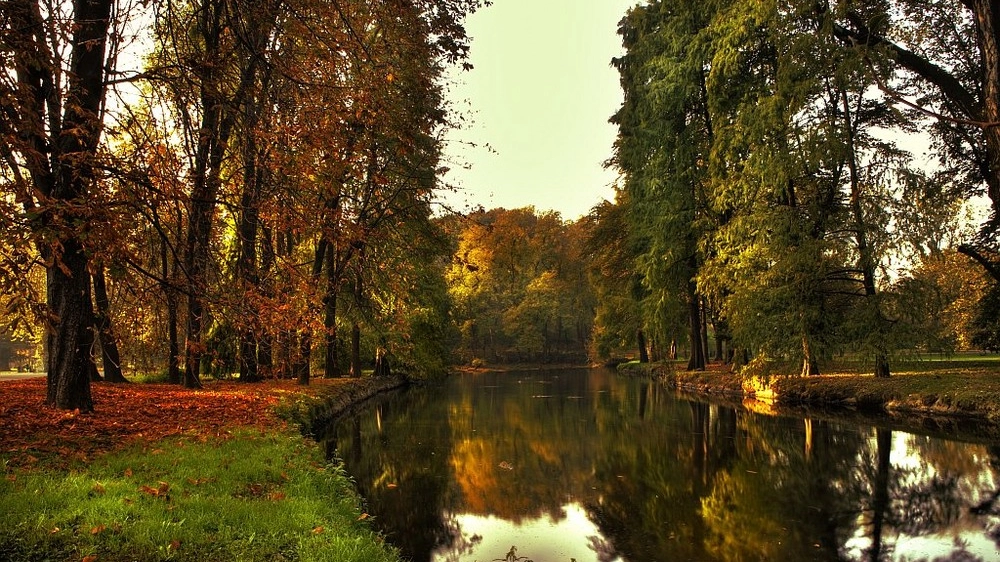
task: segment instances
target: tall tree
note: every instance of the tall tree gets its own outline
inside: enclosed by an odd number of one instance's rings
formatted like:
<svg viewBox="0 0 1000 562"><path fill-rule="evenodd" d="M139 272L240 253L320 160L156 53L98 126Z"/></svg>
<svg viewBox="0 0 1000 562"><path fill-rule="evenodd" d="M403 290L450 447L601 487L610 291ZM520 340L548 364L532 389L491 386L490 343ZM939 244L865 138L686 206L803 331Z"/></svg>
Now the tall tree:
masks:
<svg viewBox="0 0 1000 562"><path fill-rule="evenodd" d="M637 263L646 283L647 297L643 305L647 325L655 328L658 337L668 339L673 307L683 306L687 320L690 348L688 369L704 369L707 361L703 332L702 298L695 279L704 256L699 251L698 244L704 218L707 166L713 135L713 124L708 109L706 88L707 58L706 43L702 35L718 8L715 3L697 5L683 0L673 0L637 6L621 21L619 30L627 53L613 62L620 74L626 101L611 121L620 127L612 162L623 171L635 234L643 239L645 248Z"/></svg>
<svg viewBox="0 0 1000 562"><path fill-rule="evenodd" d="M59 408L91 411L94 407L89 384L94 326L86 232L93 223L95 167L102 130L102 106L105 94L106 47L113 3L109 0L78 0L70 7L29 0L13 0L5 3L2 39L5 67L0 89L4 109L0 121L6 138L2 154L6 168L13 174L15 195L30 226L36 247L47 263L47 301L50 327L47 343L48 403ZM67 26L56 23L63 18L71 24Z"/></svg>

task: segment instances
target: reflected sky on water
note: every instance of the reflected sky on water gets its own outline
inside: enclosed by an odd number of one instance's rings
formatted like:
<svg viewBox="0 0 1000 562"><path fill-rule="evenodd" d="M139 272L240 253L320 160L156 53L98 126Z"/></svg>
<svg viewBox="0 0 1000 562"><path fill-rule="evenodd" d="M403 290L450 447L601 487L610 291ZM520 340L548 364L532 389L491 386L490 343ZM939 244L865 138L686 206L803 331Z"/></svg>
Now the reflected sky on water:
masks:
<svg viewBox="0 0 1000 562"><path fill-rule="evenodd" d="M1000 560L1000 448L996 444L964 443L877 428L758 414L744 409L684 400L658 383L618 376L611 371L578 369L464 375L375 400L329 429L325 441L354 477L378 529L412 561L472 561L597 562L805 560Z"/></svg>

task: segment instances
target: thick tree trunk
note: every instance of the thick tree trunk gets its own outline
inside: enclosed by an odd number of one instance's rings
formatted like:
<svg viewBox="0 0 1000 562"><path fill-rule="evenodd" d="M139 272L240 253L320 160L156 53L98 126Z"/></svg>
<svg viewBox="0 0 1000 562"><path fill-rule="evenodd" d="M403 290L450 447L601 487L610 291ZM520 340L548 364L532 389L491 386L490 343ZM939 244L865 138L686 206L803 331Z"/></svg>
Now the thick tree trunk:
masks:
<svg viewBox="0 0 1000 562"><path fill-rule="evenodd" d="M87 271L87 257L79 241L74 237L63 241L63 251L57 266L49 268L47 286L47 302L54 324L47 339L48 372L47 377L47 403L58 408L88 412L93 411L94 407L90 387L93 314L91 308L90 277Z"/></svg>
<svg viewBox="0 0 1000 562"><path fill-rule="evenodd" d="M121 360L116 340L114 336L110 316L110 304L107 292L104 268L97 264L93 275L94 297L97 306L96 325L102 351L102 361L104 368L104 377L107 382L118 383L125 383L129 382L123 375L121 367Z"/></svg>
<svg viewBox="0 0 1000 562"><path fill-rule="evenodd" d="M983 122L991 124L984 127L987 160L984 172L988 187L988 195L991 201L995 221L1000 220L1000 31L997 27L1000 8L1000 3L995 0L970 0L974 15L982 62L982 116L978 116Z"/></svg>
<svg viewBox="0 0 1000 562"><path fill-rule="evenodd" d="M74 5L74 21L69 78L62 127L64 133L53 139L57 153L55 176L51 197L56 202L79 205L87 203L87 193L92 177L92 164L101 134L100 108L104 95L104 56L111 9L111 0L78 0ZM88 255L78 232L67 230L59 233L60 251L55 255L47 273L47 294L50 313L54 323L48 341L47 403L60 408L90 412L94 407L90 387L91 352L94 341L90 275L88 269ZM50 214L49 221L68 225L87 220L71 211L60 211L64 214L55 222Z"/></svg>

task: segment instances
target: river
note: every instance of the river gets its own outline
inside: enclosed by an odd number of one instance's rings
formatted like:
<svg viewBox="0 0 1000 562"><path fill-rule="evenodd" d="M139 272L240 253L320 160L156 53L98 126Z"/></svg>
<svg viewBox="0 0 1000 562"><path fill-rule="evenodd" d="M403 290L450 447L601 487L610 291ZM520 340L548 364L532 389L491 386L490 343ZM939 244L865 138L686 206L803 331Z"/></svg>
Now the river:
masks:
<svg viewBox="0 0 1000 562"><path fill-rule="evenodd" d="M808 560L1000 561L1000 444L964 443L869 426L757 414L745 409L686 400L659 384L598 368L467 374L373 400L329 428L324 442L355 479L375 526L413 562L602 562Z"/></svg>

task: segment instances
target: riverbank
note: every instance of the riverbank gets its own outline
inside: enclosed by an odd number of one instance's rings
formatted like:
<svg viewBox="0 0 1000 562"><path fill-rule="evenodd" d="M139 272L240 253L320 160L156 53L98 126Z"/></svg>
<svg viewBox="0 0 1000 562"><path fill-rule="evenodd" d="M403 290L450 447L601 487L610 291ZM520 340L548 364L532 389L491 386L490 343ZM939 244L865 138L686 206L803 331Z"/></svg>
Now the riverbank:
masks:
<svg viewBox="0 0 1000 562"><path fill-rule="evenodd" d="M344 560L398 562L398 553L371 530L352 482L339 466L329 466L317 444L302 437L298 423L309 415L331 415L371 395L401 384L401 379L317 380L311 387L299 387L287 380L250 385L230 382L210 382L197 392L156 384L110 385L102 382L93 386L97 413L84 415L44 408L45 380L8 381L0 383L0 473L0 559L13 561L54 560L110 561L141 560Z"/></svg>
<svg viewBox="0 0 1000 562"><path fill-rule="evenodd" d="M618 369L629 374L654 378L680 391L700 396L711 396L732 401L743 401L750 408L767 413L805 415L826 415L841 414L881 419L896 426L951 433L957 431L971 433L978 438L1000 438L1000 363L995 357L976 360L950 360L916 361L900 364L890 378L882 380L843 366L829 374L814 377L772 376L770 380L746 380L730 372L727 366L715 365L704 371L687 371L670 364L624 364Z"/></svg>

